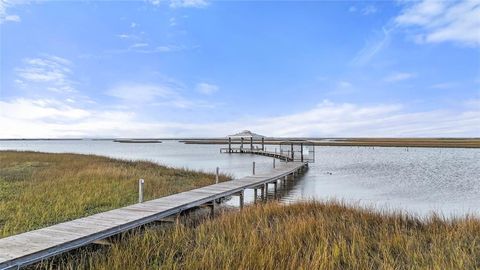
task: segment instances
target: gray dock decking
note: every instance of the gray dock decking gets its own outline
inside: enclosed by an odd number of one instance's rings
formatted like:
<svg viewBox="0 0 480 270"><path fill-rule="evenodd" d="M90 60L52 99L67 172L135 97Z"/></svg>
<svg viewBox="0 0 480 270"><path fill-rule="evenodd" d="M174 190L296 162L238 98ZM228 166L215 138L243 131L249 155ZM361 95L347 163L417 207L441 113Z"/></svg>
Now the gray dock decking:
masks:
<svg viewBox="0 0 480 270"><path fill-rule="evenodd" d="M13 269L33 263L120 233L147 224L192 208L198 207L216 200L241 193L242 199L244 189L264 187L268 183L276 182L303 169L309 163L295 162L286 162L280 164L269 172L220 183L132 205L74 220L0 239L0 269Z"/></svg>

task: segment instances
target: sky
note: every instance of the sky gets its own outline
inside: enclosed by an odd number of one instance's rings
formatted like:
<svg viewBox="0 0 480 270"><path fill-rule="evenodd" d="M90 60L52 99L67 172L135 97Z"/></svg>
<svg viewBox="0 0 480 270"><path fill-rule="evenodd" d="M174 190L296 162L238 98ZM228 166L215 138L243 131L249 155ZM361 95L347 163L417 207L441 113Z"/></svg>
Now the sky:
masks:
<svg viewBox="0 0 480 270"><path fill-rule="evenodd" d="M221 137L246 129L268 136L341 137L480 137L480 1L354 1L262 1L153 0L149 1L54 1L0 0L0 138L148 137Z"/></svg>

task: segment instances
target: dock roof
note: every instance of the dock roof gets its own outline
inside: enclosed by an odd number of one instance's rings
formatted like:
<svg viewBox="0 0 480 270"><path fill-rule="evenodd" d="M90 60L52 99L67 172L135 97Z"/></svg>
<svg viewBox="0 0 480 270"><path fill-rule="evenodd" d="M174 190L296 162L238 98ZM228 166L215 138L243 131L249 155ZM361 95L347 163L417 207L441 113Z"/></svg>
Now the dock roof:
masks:
<svg viewBox="0 0 480 270"><path fill-rule="evenodd" d="M265 136L255 133L252 132L248 130L244 130L244 131L232 135L228 135L229 138L249 138L258 139L265 138Z"/></svg>

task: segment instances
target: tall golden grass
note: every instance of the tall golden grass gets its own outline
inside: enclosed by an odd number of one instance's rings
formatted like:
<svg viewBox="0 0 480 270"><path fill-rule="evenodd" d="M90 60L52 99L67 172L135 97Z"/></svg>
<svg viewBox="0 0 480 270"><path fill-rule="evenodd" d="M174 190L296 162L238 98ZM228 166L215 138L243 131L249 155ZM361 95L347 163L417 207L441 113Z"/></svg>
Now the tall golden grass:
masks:
<svg viewBox="0 0 480 270"><path fill-rule="evenodd" d="M31 230L80 217L135 203L138 197L138 178L145 178L145 199L151 199L215 183L214 175L186 170L169 168L150 162L143 161L135 162L90 155L68 154L56 154L32 152L0 151L0 237L4 237L18 233ZM221 175L220 180L226 180L227 176Z"/></svg>
<svg viewBox="0 0 480 270"><path fill-rule="evenodd" d="M247 207L244 211L227 213L194 227L180 224L167 228L138 231L131 236L123 238L110 247L99 251L82 251L53 262L42 264L38 267L69 269L251 269L480 269L480 220L472 217L448 220L435 216L422 220L402 214L380 212L333 202L304 202L287 205L276 203Z"/></svg>

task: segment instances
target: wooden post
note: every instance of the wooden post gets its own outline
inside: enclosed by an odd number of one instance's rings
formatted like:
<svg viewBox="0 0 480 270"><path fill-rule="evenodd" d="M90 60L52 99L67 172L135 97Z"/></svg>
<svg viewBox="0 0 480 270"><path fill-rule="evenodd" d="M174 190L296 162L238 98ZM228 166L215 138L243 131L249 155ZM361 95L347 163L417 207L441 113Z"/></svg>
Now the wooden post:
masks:
<svg viewBox="0 0 480 270"><path fill-rule="evenodd" d="M304 159L303 154L303 143L300 144L301 150L301 161L302 163Z"/></svg>
<svg viewBox="0 0 480 270"><path fill-rule="evenodd" d="M258 202L257 201L257 196L258 196L257 192L257 188L255 186L254 191L254 203Z"/></svg>
<svg viewBox="0 0 480 270"><path fill-rule="evenodd" d="M215 200L211 202L210 211L210 218L214 218L215 212Z"/></svg>
<svg viewBox="0 0 480 270"><path fill-rule="evenodd" d="M242 152L243 149L243 145L244 139L245 138L241 137L241 144L240 149Z"/></svg>
<svg viewBox="0 0 480 270"><path fill-rule="evenodd" d="M260 189L261 189L261 200L264 201L265 201L265 190L263 185Z"/></svg>
<svg viewBox="0 0 480 270"><path fill-rule="evenodd" d="M219 180L219 167L216 167L216 184L218 184Z"/></svg>
<svg viewBox="0 0 480 270"><path fill-rule="evenodd" d="M274 198L277 198L277 180L275 180L274 185Z"/></svg>
<svg viewBox="0 0 480 270"><path fill-rule="evenodd" d="M255 174L255 162L253 162L252 165L252 172L254 176Z"/></svg>
<svg viewBox="0 0 480 270"><path fill-rule="evenodd" d="M275 162L276 164L276 160L274 157L273 159L273 168L275 169L276 165Z"/></svg>
<svg viewBox="0 0 480 270"><path fill-rule="evenodd" d="M284 178L283 185L284 183L284 187L286 187L288 178L286 175Z"/></svg>
<svg viewBox="0 0 480 270"><path fill-rule="evenodd" d="M250 149L253 150L253 137L254 136L250 137Z"/></svg>
<svg viewBox="0 0 480 270"><path fill-rule="evenodd" d="M264 190L264 195L265 193L264 200L264 201L268 201L268 183L265 183L263 188Z"/></svg>
<svg viewBox="0 0 480 270"><path fill-rule="evenodd" d="M240 210L241 209L243 209L244 203L244 190L242 190L239 195Z"/></svg>
<svg viewBox="0 0 480 270"><path fill-rule="evenodd" d="M139 198L138 196L139 203L143 203L144 199L144 179L139 179L138 184L139 182Z"/></svg>
<svg viewBox="0 0 480 270"><path fill-rule="evenodd" d="M264 137L262 137L262 151L266 151L265 150Z"/></svg>
<svg viewBox="0 0 480 270"><path fill-rule="evenodd" d="M233 152L232 151L231 144L231 137L228 138L229 144L229 153Z"/></svg>
<svg viewBox="0 0 480 270"><path fill-rule="evenodd" d="M294 160L294 150L293 143L291 143L291 156L293 162Z"/></svg>

